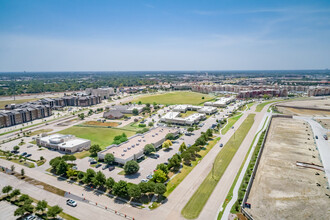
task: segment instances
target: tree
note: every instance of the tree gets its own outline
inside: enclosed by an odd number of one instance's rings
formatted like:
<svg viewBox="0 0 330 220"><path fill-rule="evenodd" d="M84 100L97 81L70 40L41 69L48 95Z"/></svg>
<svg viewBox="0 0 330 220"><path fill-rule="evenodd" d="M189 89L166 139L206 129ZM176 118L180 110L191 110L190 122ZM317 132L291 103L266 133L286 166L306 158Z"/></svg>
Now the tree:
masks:
<svg viewBox="0 0 330 220"><path fill-rule="evenodd" d="M128 195L131 197L135 198L139 198L141 195L141 190L139 186L135 184L131 185L130 186L128 189Z"/></svg>
<svg viewBox="0 0 330 220"><path fill-rule="evenodd" d="M190 127L186 130L189 132L193 132L194 130L194 128L192 127Z"/></svg>
<svg viewBox="0 0 330 220"><path fill-rule="evenodd" d="M104 160L108 165L112 164L115 160L114 155L110 153L107 153L105 156Z"/></svg>
<svg viewBox="0 0 330 220"><path fill-rule="evenodd" d="M167 180L167 176L163 171L159 169L160 170L156 170L153 175L153 180L158 183L163 183Z"/></svg>
<svg viewBox="0 0 330 220"><path fill-rule="evenodd" d="M156 170L161 170L167 175L169 173L167 165L166 165L163 163L157 165Z"/></svg>
<svg viewBox="0 0 330 220"><path fill-rule="evenodd" d="M61 157L63 158L62 159L66 161L71 161L71 162L76 160L76 157L73 155L65 155Z"/></svg>
<svg viewBox="0 0 330 220"><path fill-rule="evenodd" d="M97 154L100 150L101 152L101 147L97 144L95 144L91 146L89 150L89 152L90 152L92 157L98 156L97 155Z"/></svg>
<svg viewBox="0 0 330 220"><path fill-rule="evenodd" d="M138 105L141 105L143 103L140 101L139 100Z"/></svg>
<svg viewBox="0 0 330 220"><path fill-rule="evenodd" d="M77 171L73 170L74 169L70 169L66 171L67 178L68 177L70 178L77 175Z"/></svg>
<svg viewBox="0 0 330 220"><path fill-rule="evenodd" d="M128 193L127 182L122 180L118 181L120 182L115 183L113 187L113 191L114 195L116 195L122 197L127 197Z"/></svg>
<svg viewBox="0 0 330 220"><path fill-rule="evenodd" d="M151 181L149 181L148 183L147 181L148 191L149 192L154 192L155 188L155 182Z"/></svg>
<svg viewBox="0 0 330 220"><path fill-rule="evenodd" d="M14 146L13 150L16 152L21 148L18 146Z"/></svg>
<svg viewBox="0 0 330 220"><path fill-rule="evenodd" d="M48 203L44 200L40 200L42 201L38 201L36 208L36 210L41 212L42 213L45 211L48 205Z"/></svg>
<svg viewBox="0 0 330 220"><path fill-rule="evenodd" d="M202 98L203 99L205 99L204 95Z"/></svg>
<svg viewBox="0 0 330 220"><path fill-rule="evenodd" d="M168 133L165 138L167 140L174 140L175 138L174 134L170 133Z"/></svg>
<svg viewBox="0 0 330 220"><path fill-rule="evenodd" d="M8 197L9 192L13 189L12 186L6 185L8 186L3 187L2 189L2 193L6 193Z"/></svg>
<svg viewBox="0 0 330 220"><path fill-rule="evenodd" d="M15 168L15 166L13 165L11 165L11 171L14 172Z"/></svg>
<svg viewBox="0 0 330 220"><path fill-rule="evenodd" d="M152 152L155 152L156 150L153 144L149 144L145 145L144 149L144 153L148 155L149 154Z"/></svg>
<svg viewBox="0 0 330 220"><path fill-rule="evenodd" d="M137 115L139 114L138 110L135 108L132 110L132 114L136 116Z"/></svg>
<svg viewBox="0 0 330 220"><path fill-rule="evenodd" d="M85 174L83 174L85 173L81 171L77 173L79 174L77 175L78 179L82 180L83 179Z"/></svg>
<svg viewBox="0 0 330 220"><path fill-rule="evenodd" d="M57 165L59 164L62 159L61 157L56 157L52 159L51 159L49 163L52 167L52 169L56 169Z"/></svg>
<svg viewBox="0 0 330 220"><path fill-rule="evenodd" d="M10 194L11 199L13 196L16 201L16 198L19 194L20 196L20 190L18 189L14 189L16 190L13 190Z"/></svg>
<svg viewBox="0 0 330 220"><path fill-rule="evenodd" d="M83 113L79 114L78 113L78 117L82 120L84 120L85 116L85 114Z"/></svg>
<svg viewBox="0 0 330 220"><path fill-rule="evenodd" d="M148 182L140 182L142 183L138 183L140 184L138 185L142 193L148 193L149 191L149 189Z"/></svg>
<svg viewBox="0 0 330 220"><path fill-rule="evenodd" d="M212 129L208 129L206 132L206 134L208 137L212 137L213 134Z"/></svg>
<svg viewBox="0 0 330 220"><path fill-rule="evenodd" d="M64 210L63 209L57 205L53 206L49 208L48 207L47 216L55 218L53 217L55 217L60 213Z"/></svg>
<svg viewBox="0 0 330 220"><path fill-rule="evenodd" d="M86 174L84 175L83 182L86 184L90 184L95 176L96 174L94 170L89 168L89 169L86 170Z"/></svg>
<svg viewBox="0 0 330 220"><path fill-rule="evenodd" d="M136 161L132 160L127 162L126 162L124 166L124 170L126 174L134 174L138 172L139 170L139 165Z"/></svg>
<svg viewBox="0 0 330 220"><path fill-rule="evenodd" d="M163 141L162 148L164 149L168 149L169 147L169 145L167 141L165 141L164 143Z"/></svg>
<svg viewBox="0 0 330 220"><path fill-rule="evenodd" d="M106 182L106 178L104 174L100 171L98 171L92 181L95 186L103 186Z"/></svg>
<svg viewBox="0 0 330 220"><path fill-rule="evenodd" d="M187 147L184 142L180 145L179 150L182 154L187 148Z"/></svg>
<svg viewBox="0 0 330 220"><path fill-rule="evenodd" d="M180 168L181 162L181 157L177 154L175 154L169 161L168 168L171 169L172 167L176 170L178 170Z"/></svg>
<svg viewBox="0 0 330 220"><path fill-rule="evenodd" d="M166 191L166 186L162 183L156 183L154 192L159 195L163 195Z"/></svg>
<svg viewBox="0 0 330 220"><path fill-rule="evenodd" d="M17 208L14 213L14 216L24 216L25 212L25 210L23 206L18 208Z"/></svg>
<svg viewBox="0 0 330 220"><path fill-rule="evenodd" d="M61 175L66 174L66 173L68 169L68 164L63 160L62 159L56 167L56 174Z"/></svg>
<svg viewBox="0 0 330 220"><path fill-rule="evenodd" d="M110 177L106 180L106 184L105 182L106 187L110 190L112 189L115 183L114 179L111 177Z"/></svg>
<svg viewBox="0 0 330 220"><path fill-rule="evenodd" d="M148 125L150 127L154 125L153 122L149 122Z"/></svg>
<svg viewBox="0 0 330 220"><path fill-rule="evenodd" d="M31 200L29 196L26 194L22 194L19 198L19 202L25 202Z"/></svg>

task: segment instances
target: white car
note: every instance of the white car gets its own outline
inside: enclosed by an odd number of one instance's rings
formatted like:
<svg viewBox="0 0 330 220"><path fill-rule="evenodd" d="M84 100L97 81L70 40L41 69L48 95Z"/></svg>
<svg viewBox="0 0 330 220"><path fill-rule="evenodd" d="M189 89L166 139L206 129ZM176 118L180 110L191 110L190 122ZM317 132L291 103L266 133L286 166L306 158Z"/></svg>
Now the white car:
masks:
<svg viewBox="0 0 330 220"><path fill-rule="evenodd" d="M66 202L66 204L70 206L75 207L77 206L77 202L71 199L68 199Z"/></svg>
<svg viewBox="0 0 330 220"><path fill-rule="evenodd" d="M146 179L142 179L141 182L145 182L145 183L149 181Z"/></svg>

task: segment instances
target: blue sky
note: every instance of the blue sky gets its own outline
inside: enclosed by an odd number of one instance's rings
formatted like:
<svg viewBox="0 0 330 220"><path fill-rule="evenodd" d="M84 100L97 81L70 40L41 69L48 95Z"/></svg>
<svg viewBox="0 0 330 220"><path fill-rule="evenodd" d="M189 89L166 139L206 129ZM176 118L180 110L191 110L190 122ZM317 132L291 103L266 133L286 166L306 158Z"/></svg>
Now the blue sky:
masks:
<svg viewBox="0 0 330 220"><path fill-rule="evenodd" d="M330 68L330 0L293 1L287 0L262 1L258 0L189 1L177 0L142 1L136 0L99 1L52 0L0 0L0 71L114 71L137 70L256 70L279 69L317 69Z"/></svg>

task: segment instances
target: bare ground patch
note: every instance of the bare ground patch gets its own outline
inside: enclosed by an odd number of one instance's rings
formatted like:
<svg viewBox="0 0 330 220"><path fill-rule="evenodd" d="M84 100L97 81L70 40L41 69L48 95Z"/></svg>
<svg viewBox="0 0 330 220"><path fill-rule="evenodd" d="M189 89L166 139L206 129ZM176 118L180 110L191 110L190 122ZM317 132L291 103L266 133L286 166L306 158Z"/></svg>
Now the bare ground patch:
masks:
<svg viewBox="0 0 330 220"><path fill-rule="evenodd" d="M330 191L327 187L327 180L324 172L296 166L296 161L312 163L322 165L319 155L313 140L312 131L307 123L296 119L280 118L274 118L267 138L265 146L251 191L247 202L251 204L251 209L247 211L252 215L254 219L330 219L330 198L326 194L330 195Z"/></svg>

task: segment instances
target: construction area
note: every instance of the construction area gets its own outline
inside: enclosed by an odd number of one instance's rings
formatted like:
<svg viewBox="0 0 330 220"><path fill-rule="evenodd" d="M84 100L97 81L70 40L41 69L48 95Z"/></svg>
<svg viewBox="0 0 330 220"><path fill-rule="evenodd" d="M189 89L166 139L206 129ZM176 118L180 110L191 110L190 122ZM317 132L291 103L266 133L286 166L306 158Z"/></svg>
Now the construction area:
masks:
<svg viewBox="0 0 330 220"><path fill-rule="evenodd" d="M251 204L251 208L244 209L251 215L253 219L330 219L330 195L329 184L325 175L314 140L313 133L308 123L298 119L277 117L272 119L271 125L258 168L256 174L247 202Z"/></svg>
<svg viewBox="0 0 330 220"><path fill-rule="evenodd" d="M282 113L284 114L293 115L316 116L329 116L330 114L330 100L329 98L325 99L317 99L313 98L315 99L303 100L299 100L281 103L277 105L277 110Z"/></svg>

